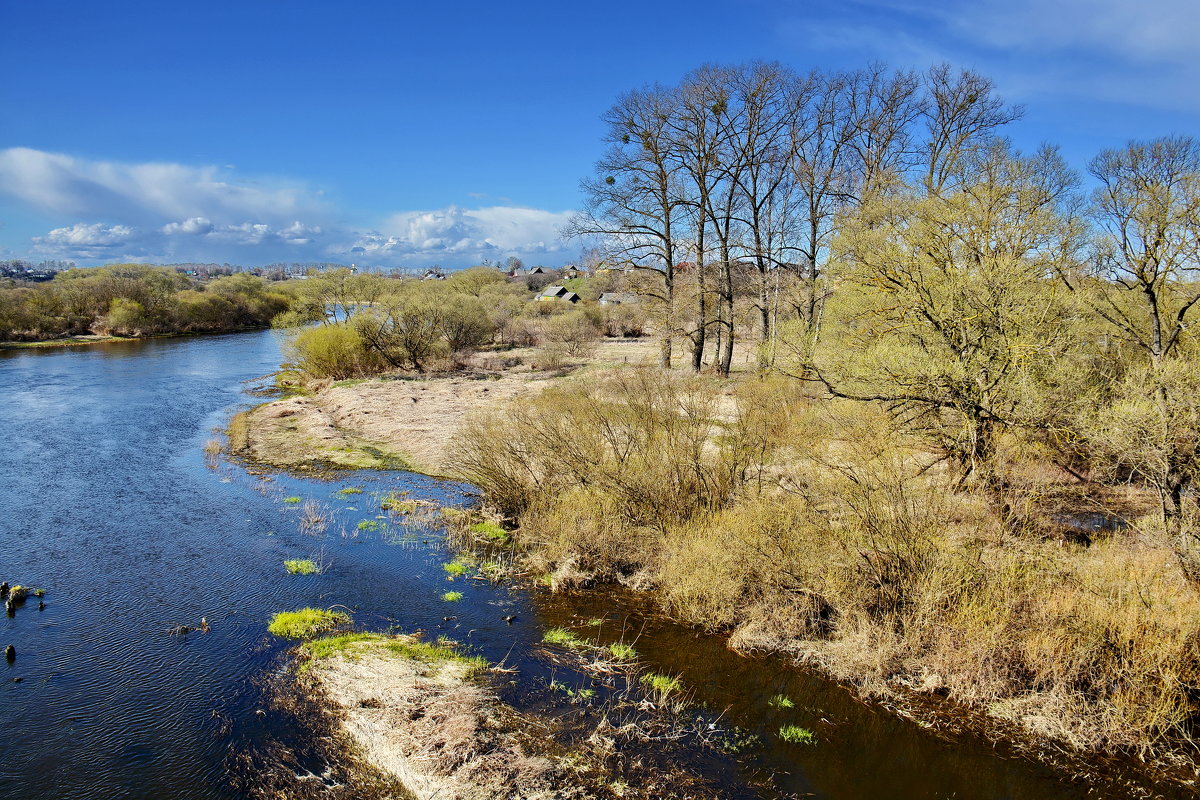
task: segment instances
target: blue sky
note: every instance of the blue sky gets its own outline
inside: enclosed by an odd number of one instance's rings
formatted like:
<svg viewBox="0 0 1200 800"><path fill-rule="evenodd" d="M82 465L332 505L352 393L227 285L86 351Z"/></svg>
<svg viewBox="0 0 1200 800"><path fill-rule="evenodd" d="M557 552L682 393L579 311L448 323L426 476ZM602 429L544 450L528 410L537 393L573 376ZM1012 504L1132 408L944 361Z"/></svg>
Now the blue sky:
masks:
<svg viewBox="0 0 1200 800"><path fill-rule="evenodd" d="M1026 117L1009 131L1021 147L1055 142L1078 170L1101 148L1167 134L1200 134L1200 3L1190 0L974 0L967 3L907 0L548 3L255 2L77 2L0 0L0 258L64 258L86 265L115 260L211 261L247 264L319 260L391 266L464 265L516 255L534 263L561 264L577 254L556 232L580 202L578 183L601 152L599 116L623 91L657 81L671 84L700 63L776 60L802 71L860 67L873 60L922 69L943 60L993 77L1006 100L1026 106Z"/></svg>

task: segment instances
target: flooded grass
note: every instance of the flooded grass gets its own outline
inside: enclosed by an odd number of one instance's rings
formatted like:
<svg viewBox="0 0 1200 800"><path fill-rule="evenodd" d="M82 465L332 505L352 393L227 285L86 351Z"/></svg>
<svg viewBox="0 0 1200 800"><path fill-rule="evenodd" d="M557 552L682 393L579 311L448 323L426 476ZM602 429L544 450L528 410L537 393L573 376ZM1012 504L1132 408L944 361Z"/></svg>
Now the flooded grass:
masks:
<svg viewBox="0 0 1200 800"><path fill-rule="evenodd" d="M791 709L795 707L795 703L786 695L778 694L771 697L768 702L769 707L782 709Z"/></svg>
<svg viewBox="0 0 1200 800"><path fill-rule="evenodd" d="M630 645L622 642L616 642L609 645L607 649L610 655L615 659L619 661L628 662L636 661L638 657L636 649Z"/></svg>
<svg viewBox="0 0 1200 800"><path fill-rule="evenodd" d="M791 744L806 745L814 745L817 741L815 734L809 729L794 725L784 725L779 730L778 735L782 740Z"/></svg>
<svg viewBox="0 0 1200 800"><path fill-rule="evenodd" d="M659 704L664 704L671 696L679 694L682 690L682 683L679 678L656 673L646 673L640 677L639 682L647 687Z"/></svg>
<svg viewBox="0 0 1200 800"><path fill-rule="evenodd" d="M316 574L320 571L316 562L310 559L288 559L282 563L289 574L298 575L311 575Z"/></svg>
<svg viewBox="0 0 1200 800"><path fill-rule="evenodd" d="M306 639L351 623L351 617L344 612L307 607L289 612L279 612L273 616L267 630L272 634L283 638Z"/></svg>
<svg viewBox="0 0 1200 800"><path fill-rule="evenodd" d="M543 643L563 647L570 649L581 649L587 646L586 642L575 634L566 628L557 627L546 630L542 639Z"/></svg>
<svg viewBox="0 0 1200 800"><path fill-rule="evenodd" d="M448 591L441 595L441 600L448 602L456 602L461 601L464 597L464 593L457 591Z"/></svg>

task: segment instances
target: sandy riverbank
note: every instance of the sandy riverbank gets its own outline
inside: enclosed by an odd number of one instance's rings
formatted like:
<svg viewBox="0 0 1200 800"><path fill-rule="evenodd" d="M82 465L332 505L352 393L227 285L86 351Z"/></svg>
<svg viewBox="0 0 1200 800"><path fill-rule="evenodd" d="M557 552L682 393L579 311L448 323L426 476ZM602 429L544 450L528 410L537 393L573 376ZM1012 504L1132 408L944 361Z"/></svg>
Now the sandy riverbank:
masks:
<svg viewBox="0 0 1200 800"><path fill-rule="evenodd" d="M368 762L398 780L418 800L433 798L448 800L516 796L531 799L580 796L547 748L541 726L500 702L482 681L471 678L472 665L463 659L419 660L396 651L418 644L412 637L374 636L348 644L331 656L304 661L304 676L308 691L340 720L340 725Z"/></svg>
<svg viewBox="0 0 1200 800"><path fill-rule="evenodd" d="M641 691L636 663L604 663L610 681L614 670L627 672L628 688L592 713L578 708L521 712L500 698L495 675L480 658L462 655L453 643L425 643L419 637L403 635L350 634L307 643L299 648L296 674L299 690L338 726L333 738L347 737L350 758L359 758L400 785L416 800L559 800L703 800L737 794L747 787L729 774L730 784L693 774L688 764L703 751L714 758L713 741L697 737L694 717L670 709L671 703ZM589 658L567 650L546 657L587 670ZM505 669L509 680L517 680L513 669Z"/></svg>
<svg viewBox="0 0 1200 800"><path fill-rule="evenodd" d="M449 475L445 449L464 418L474 409L538 393L555 382L596 368L655 359L657 344L647 340L612 340L602 343L584 365L573 365L557 371L540 371L529 366L536 356L533 350L515 350L497 354L482 354L460 372L445 375L423 376L403 375L316 385L309 394L272 401L235 417L230 426L230 447L234 453L260 463L290 469L321 465L343 468L406 468L433 475Z"/></svg>

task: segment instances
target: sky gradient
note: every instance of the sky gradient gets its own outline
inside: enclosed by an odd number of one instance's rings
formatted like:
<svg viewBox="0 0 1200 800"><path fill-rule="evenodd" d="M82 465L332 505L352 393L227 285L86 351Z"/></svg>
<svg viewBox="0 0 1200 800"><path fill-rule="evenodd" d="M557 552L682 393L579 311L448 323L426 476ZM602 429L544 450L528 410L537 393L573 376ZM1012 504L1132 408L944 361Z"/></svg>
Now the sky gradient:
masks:
<svg viewBox="0 0 1200 800"><path fill-rule="evenodd" d="M332 261L383 266L460 266L517 255L529 262L559 265L577 257L575 245L559 241L558 230L580 203L578 185L602 150L599 116L624 91L654 82L672 83L702 63L777 60L800 71L862 67L871 60L919 70L944 60L991 76L1007 101L1025 105L1026 116L1008 131L1020 147L1056 143L1077 170L1102 148L1169 134L1200 135L1200 2L1184 0L976 0L970 3L917 0L618 2L596 7L567 3L209 2L201 4L0 0L0 47L5 63L0 89L0 258L67 259L89 265L117 260L230 262L254 266L276 261Z"/></svg>

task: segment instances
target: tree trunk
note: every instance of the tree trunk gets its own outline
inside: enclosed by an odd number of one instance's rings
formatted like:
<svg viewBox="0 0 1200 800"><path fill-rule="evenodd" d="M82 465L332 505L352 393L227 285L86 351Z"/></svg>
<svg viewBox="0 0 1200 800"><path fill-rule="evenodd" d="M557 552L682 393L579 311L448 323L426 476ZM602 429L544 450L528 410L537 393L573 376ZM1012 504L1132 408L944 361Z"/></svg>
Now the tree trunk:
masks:
<svg viewBox="0 0 1200 800"><path fill-rule="evenodd" d="M718 373L723 376L727 376L731 373L735 335L735 323L732 269L728 253L724 252L722 256L722 276L721 301L723 308L725 333L722 350L718 367Z"/></svg>

